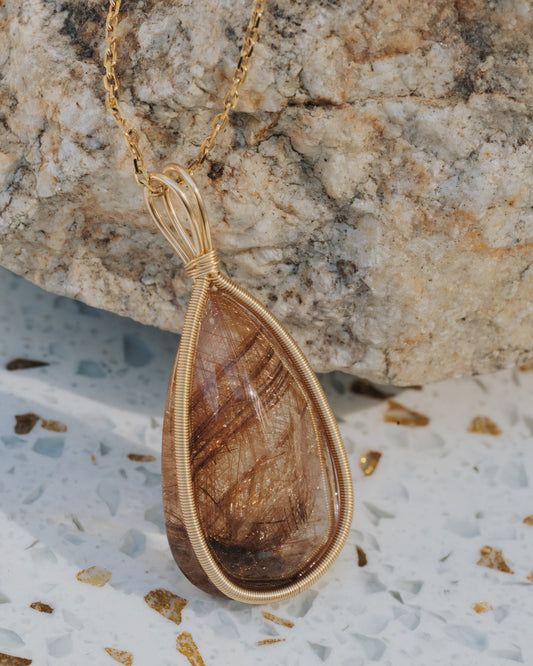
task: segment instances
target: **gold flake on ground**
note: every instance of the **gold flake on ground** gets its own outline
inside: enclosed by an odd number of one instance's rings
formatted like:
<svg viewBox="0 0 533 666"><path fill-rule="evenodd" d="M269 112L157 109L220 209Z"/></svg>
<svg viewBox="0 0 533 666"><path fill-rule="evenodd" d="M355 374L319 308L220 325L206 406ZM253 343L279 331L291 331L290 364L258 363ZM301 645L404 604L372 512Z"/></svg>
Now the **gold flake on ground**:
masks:
<svg viewBox="0 0 533 666"><path fill-rule="evenodd" d="M159 588L151 591L144 596L145 602L152 608L168 619L179 625L181 622L181 612L187 603L186 599L182 598L166 589Z"/></svg>
<svg viewBox="0 0 533 666"><path fill-rule="evenodd" d="M472 605L473 610L478 614L482 614L487 612L491 610L493 610L493 606L488 602L484 601L480 602L477 602L473 604Z"/></svg>
<svg viewBox="0 0 533 666"><path fill-rule="evenodd" d="M527 525L533 526L533 515L529 515L525 517L522 522Z"/></svg>
<svg viewBox="0 0 533 666"><path fill-rule="evenodd" d="M478 565L503 572L513 574L513 572L503 558L502 551L499 549L494 549L490 546L487 545L480 549L480 558L477 563Z"/></svg>
<svg viewBox="0 0 533 666"><path fill-rule="evenodd" d="M67 425L58 420L50 419L42 419L41 426L43 428L50 431L62 433L67 431Z"/></svg>
<svg viewBox="0 0 533 666"><path fill-rule="evenodd" d="M108 653L108 655L116 661L127 666L132 666L133 662L133 656L131 652L116 649L114 648L107 647L103 649Z"/></svg>
<svg viewBox="0 0 533 666"><path fill-rule="evenodd" d="M191 666L206 666L199 652L198 648L189 632L183 632L178 635L176 642L176 649L187 658Z"/></svg>
<svg viewBox="0 0 533 666"><path fill-rule="evenodd" d="M382 456L381 452L369 450L361 457L359 463L361 469L366 476L372 475L376 469Z"/></svg>
<svg viewBox="0 0 533 666"><path fill-rule="evenodd" d="M129 453L127 457L132 461L137 462L143 462L147 463L150 462L154 462L156 459L156 457L152 455L148 454L143 454Z"/></svg>
<svg viewBox="0 0 533 666"><path fill-rule="evenodd" d="M356 551L358 559L358 567L362 567L366 566L368 562L366 553L365 552L360 546L356 545Z"/></svg>
<svg viewBox="0 0 533 666"><path fill-rule="evenodd" d="M485 416L475 416L472 420L467 430L472 433L484 434L488 434L496 436L501 434L502 432L498 425L489 418Z"/></svg>
<svg viewBox="0 0 533 666"><path fill-rule="evenodd" d="M266 639L256 642L257 647L258 646L269 645L282 642L284 642L287 640L284 638L272 638L270 639Z"/></svg>
<svg viewBox="0 0 533 666"><path fill-rule="evenodd" d="M29 434L32 430L41 417L31 412L20 415L15 415L16 423L14 427L15 433L20 435Z"/></svg>
<svg viewBox="0 0 533 666"><path fill-rule="evenodd" d="M78 581L100 587L104 586L110 579L112 575L110 571L102 567L97 566L93 566L79 572L78 572L77 576Z"/></svg>
<svg viewBox="0 0 533 666"><path fill-rule="evenodd" d="M387 409L384 415L384 422L413 427L425 426L429 424L430 420L427 416L406 407L395 400L389 399Z"/></svg>
<svg viewBox="0 0 533 666"><path fill-rule="evenodd" d="M6 654L4 653L0 653L0 666L28 666L33 663L31 659L24 658Z"/></svg>
<svg viewBox="0 0 533 666"><path fill-rule="evenodd" d="M262 614L265 619L270 621L276 624L290 628L294 627L294 622L277 616L267 611L263 611Z"/></svg>
<svg viewBox="0 0 533 666"><path fill-rule="evenodd" d="M30 604L30 607L35 610L44 613L52 614L55 611L52 607L45 603L41 601L37 601Z"/></svg>

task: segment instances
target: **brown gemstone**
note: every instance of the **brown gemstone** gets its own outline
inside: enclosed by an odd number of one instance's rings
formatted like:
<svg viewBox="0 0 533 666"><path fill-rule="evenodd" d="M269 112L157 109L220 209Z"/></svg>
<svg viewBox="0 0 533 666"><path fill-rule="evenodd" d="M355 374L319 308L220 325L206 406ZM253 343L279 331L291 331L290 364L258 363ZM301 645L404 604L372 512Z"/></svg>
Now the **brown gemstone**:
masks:
<svg viewBox="0 0 533 666"><path fill-rule="evenodd" d="M29 434L32 430L41 417L31 412L20 415L15 415L16 423L14 427L15 434Z"/></svg>
<svg viewBox="0 0 533 666"><path fill-rule="evenodd" d="M200 325L190 399L190 450L193 484L199 518L207 542L220 567L236 583L255 590L275 587L298 580L318 560L333 537L338 513L334 475L327 447L327 438L314 405L308 396L291 358L258 318L225 292L211 290ZM176 477L173 431L173 406L175 363L168 392L163 437L163 496L168 538L175 559L190 581L210 593L220 594L207 578L190 547L181 518Z"/></svg>

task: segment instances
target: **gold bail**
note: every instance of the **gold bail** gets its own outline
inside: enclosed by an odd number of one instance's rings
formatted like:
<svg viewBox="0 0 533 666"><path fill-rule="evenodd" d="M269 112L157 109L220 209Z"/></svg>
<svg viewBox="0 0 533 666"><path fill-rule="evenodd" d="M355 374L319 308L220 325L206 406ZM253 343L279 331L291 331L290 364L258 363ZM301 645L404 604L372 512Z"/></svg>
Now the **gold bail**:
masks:
<svg viewBox="0 0 533 666"><path fill-rule="evenodd" d="M210 230L205 204L196 184L186 168L176 164L167 164L161 173L150 173L150 183L157 187L145 189L145 202L157 227L183 261L187 272L193 280L210 275L214 276L219 273L217 253L212 246Z"/></svg>
<svg viewBox="0 0 533 666"><path fill-rule="evenodd" d="M212 249L204 254L197 256L185 265L186 271L193 281L203 277L215 277L219 272L218 256L215 249Z"/></svg>

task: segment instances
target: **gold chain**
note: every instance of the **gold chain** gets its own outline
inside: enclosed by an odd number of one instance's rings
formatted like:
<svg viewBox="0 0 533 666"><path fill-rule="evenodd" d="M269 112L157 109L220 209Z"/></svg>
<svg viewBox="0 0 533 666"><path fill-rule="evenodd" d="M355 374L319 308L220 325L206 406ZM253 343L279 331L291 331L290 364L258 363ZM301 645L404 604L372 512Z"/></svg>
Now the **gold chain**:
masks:
<svg viewBox="0 0 533 666"><path fill-rule="evenodd" d="M139 184L149 189L152 193L157 194L161 192L161 186L154 186L146 169L144 157L139 146L139 136L137 130L129 125L120 108L118 96L119 82L116 70L117 60L117 35L118 17L122 0L110 0L109 8L106 22L106 50L104 58L104 64L106 72L104 78L104 85L107 91L106 102L106 107L122 130L133 160L135 178ZM240 53L240 57L233 74L231 87L226 93L223 100L224 109L214 117L210 135L202 142L197 156L187 164L187 169L191 175L202 165L217 142L218 133L227 126L230 111L235 108L238 100L239 90L245 79L248 69L248 64L258 37L260 20L262 16L266 0L254 0L251 15Z"/></svg>

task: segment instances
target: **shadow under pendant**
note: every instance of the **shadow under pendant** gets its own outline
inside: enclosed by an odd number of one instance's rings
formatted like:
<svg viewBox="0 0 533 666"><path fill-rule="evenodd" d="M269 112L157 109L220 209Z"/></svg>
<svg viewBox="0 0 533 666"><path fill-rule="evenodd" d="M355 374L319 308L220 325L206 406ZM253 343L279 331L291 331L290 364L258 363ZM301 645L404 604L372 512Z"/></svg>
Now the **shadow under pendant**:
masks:
<svg viewBox="0 0 533 666"><path fill-rule="evenodd" d="M248 603L266 603L290 598L314 583L331 566L347 538L353 511L353 492L349 467L336 422L316 377L295 342L276 319L255 298L221 273L212 245L205 207L195 183L185 168L170 163L160 174L150 174L154 182L161 185L161 193L146 192L147 204L158 227L184 261L194 285L169 384L163 430L162 476L164 513L169 544L177 564L191 582L206 592Z"/></svg>

